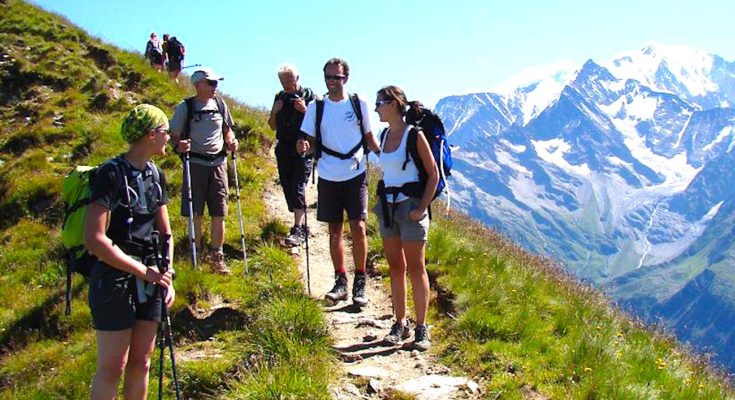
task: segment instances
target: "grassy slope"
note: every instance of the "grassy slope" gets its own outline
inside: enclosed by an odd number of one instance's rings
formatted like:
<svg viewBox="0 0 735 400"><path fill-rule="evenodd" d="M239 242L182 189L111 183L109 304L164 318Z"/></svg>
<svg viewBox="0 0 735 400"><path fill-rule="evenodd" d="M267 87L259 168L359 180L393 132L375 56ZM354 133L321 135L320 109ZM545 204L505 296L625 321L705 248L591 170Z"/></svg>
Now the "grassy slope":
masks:
<svg viewBox="0 0 735 400"><path fill-rule="evenodd" d="M430 273L437 277L440 286L451 293L454 303L439 301L437 311L454 318L440 318L434 337L444 358L474 375L483 377L491 398L522 398L536 391L551 398L658 399L710 399L735 398L723 379L701 360L693 356L670 337L650 330L619 312L597 292L581 285L545 260L530 256L497 234L457 213L434 219L427 253Z"/></svg>
<svg viewBox="0 0 735 400"><path fill-rule="evenodd" d="M94 370L95 345L83 279L76 277L72 316L63 316L64 276L59 235L62 210L58 192L64 175L74 165L94 165L127 148L117 133L123 116L135 103L150 102L171 113L175 104L192 91L153 71L138 54L121 51L87 35L64 20L16 0L0 5L0 213L0 398L88 398L89 384ZM273 138L262 113L229 100L242 149L238 168L249 254L249 274L243 277L243 265L233 260L241 254L236 211L229 214L226 250L236 274L229 278L189 269L186 248L186 221L177 216L180 205L180 161L172 155L156 160L167 173L171 201L170 207L177 251L176 259L178 296L172 311L180 373L186 396L230 398L325 398L332 365L323 318L318 306L303 296L293 260L286 254L269 244L275 234L282 234L287 228L268 219L260 195L264 183L274 173L272 163L261 162ZM217 303L227 306L203 321L191 314ZM157 377L157 360L150 375Z"/></svg>

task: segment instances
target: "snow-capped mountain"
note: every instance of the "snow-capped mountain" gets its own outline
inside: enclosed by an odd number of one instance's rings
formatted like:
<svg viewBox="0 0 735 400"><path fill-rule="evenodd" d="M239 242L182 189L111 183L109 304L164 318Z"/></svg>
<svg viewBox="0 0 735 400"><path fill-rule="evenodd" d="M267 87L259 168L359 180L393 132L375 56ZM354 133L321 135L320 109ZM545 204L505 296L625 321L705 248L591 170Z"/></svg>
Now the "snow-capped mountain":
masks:
<svg viewBox="0 0 735 400"><path fill-rule="evenodd" d="M437 105L453 144L461 146L455 156L453 203L516 240L533 252L555 256L572 272L606 290L625 305L652 320L663 316L681 337L698 345L714 346L722 361L733 368L735 359L723 350L730 337L722 333L721 320L735 320L735 244L735 170L735 64L699 50L653 43L636 52L599 64L590 59L574 73L564 70L502 93L483 93L445 97ZM689 314L681 308L694 294L707 301L701 305L725 311L714 316L706 313ZM704 326L691 335L685 326Z"/></svg>

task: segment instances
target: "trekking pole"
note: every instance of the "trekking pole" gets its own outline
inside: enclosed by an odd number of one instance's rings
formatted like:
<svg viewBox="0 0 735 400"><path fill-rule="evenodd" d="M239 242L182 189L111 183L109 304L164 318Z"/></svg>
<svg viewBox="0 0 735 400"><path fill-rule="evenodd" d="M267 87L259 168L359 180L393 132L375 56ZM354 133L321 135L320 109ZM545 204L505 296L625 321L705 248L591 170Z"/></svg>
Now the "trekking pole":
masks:
<svg viewBox="0 0 735 400"><path fill-rule="evenodd" d="M159 389L158 398L162 400L163 378L163 357L166 344L168 344L171 361L175 392L175 399L180 400L180 389L178 379L173 343L170 317L168 313L168 308L166 304L167 290L159 286L158 291L162 301L161 310L161 330L163 334L159 340L160 357L159 358ZM154 252L156 265L160 273L166 273L170 263L170 257L169 252L171 236L167 234L163 236L163 261L159 253L159 235L158 231L154 231L152 235L152 241Z"/></svg>
<svg viewBox="0 0 735 400"><path fill-rule="evenodd" d="M202 65L200 64L193 64L191 65L190 65L182 67L182 71L184 69L196 67L200 67Z"/></svg>
<svg viewBox="0 0 735 400"><path fill-rule="evenodd" d="M244 272L247 276L248 273L248 269L246 247L244 233L244 227L242 214L241 207L240 192L236 159L236 153L232 151L232 159L236 192L237 207L239 223L241 243L243 254Z"/></svg>
<svg viewBox="0 0 735 400"><path fill-rule="evenodd" d="M306 185L305 183L304 192L303 202L304 218L304 223L306 255L307 284L308 294L311 298L310 273L309 239L308 216L308 211L306 195ZM307 158L305 151L300 157L306 166ZM313 169L315 166L315 164L309 174L313 176ZM304 135L303 140L307 140ZM308 182L308 178L307 176L306 182Z"/></svg>
<svg viewBox="0 0 735 400"><path fill-rule="evenodd" d="M195 237L192 193L190 167L190 155L188 151L184 155L184 177L187 190L188 225L189 238L191 253L191 261L192 265L196 270L197 266L197 254Z"/></svg>

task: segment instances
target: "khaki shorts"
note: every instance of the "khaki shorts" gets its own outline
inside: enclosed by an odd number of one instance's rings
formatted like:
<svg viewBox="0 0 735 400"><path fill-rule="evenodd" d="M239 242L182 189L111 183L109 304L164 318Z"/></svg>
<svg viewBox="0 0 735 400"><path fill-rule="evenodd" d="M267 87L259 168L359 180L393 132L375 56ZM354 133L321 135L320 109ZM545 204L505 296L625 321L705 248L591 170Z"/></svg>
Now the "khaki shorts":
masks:
<svg viewBox="0 0 735 400"><path fill-rule="evenodd" d="M398 237L403 241L427 241L430 223L428 211L420 221L414 221L409 218L409 212L417 208L420 204L420 199L414 198L409 199L393 204L388 202L388 207L394 207L393 213L389 210L388 214L392 215L393 219L390 227L385 227L381 201L379 199L374 209L377 216L381 237L385 238Z"/></svg>
<svg viewBox="0 0 735 400"><path fill-rule="evenodd" d="M227 215L228 182L227 173L227 163L217 166L206 166L193 163L190 163L192 189L193 211L195 215L203 215L205 203L211 217L223 217ZM189 217L186 181L184 176L182 187L182 202L181 215Z"/></svg>

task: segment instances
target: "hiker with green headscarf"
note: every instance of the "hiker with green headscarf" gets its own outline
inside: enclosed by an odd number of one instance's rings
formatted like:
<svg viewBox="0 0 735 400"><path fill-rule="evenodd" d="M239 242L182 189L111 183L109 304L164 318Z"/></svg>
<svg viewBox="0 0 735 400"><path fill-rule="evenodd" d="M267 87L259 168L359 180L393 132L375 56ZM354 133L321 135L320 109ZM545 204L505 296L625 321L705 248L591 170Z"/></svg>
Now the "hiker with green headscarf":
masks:
<svg viewBox="0 0 735 400"><path fill-rule="evenodd" d="M152 105L143 104L134 108L123 120L120 132L123 139L129 143L128 151L106 162L97 170L92 185L92 193L85 228L84 241L86 248L99 259L92 267L88 300L97 336L97 368L92 384L92 399L112 399L116 397L120 379L124 373L124 399L146 399L150 360L162 311L161 296L154 296L149 286L153 283L166 291L166 303L169 307L175 299L171 269L162 275L155 265L155 250L151 244L151 236L154 230L160 231L161 235L171 234L167 205L166 179L162 171L150 161L153 156L163 156L170 136L168 119L164 112ZM167 251L173 259L173 245Z"/></svg>

